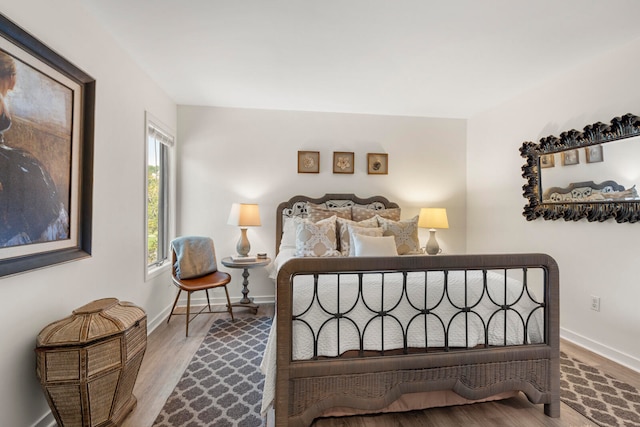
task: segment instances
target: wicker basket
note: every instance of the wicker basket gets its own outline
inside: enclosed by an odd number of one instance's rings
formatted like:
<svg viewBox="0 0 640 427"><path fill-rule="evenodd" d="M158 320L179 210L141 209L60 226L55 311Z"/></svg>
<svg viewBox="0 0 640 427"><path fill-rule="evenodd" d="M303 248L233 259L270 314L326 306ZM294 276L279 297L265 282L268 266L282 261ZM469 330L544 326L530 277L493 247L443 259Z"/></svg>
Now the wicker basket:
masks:
<svg viewBox="0 0 640 427"><path fill-rule="evenodd" d="M128 302L120 302L113 297L94 301L73 311L72 315L46 326L37 337L36 356L36 372L56 420L61 427L97 427L118 426L137 404L132 392L146 348L146 314L142 309Z"/></svg>

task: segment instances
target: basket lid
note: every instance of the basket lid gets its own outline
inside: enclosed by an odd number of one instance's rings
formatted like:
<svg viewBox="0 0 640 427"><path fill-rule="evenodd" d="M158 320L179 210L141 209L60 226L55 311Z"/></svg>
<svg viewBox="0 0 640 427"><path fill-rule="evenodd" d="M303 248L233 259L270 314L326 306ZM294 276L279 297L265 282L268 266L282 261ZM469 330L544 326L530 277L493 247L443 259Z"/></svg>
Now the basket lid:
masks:
<svg viewBox="0 0 640 427"><path fill-rule="evenodd" d="M96 300L74 310L71 315L48 325L40 332L37 338L37 347L62 346L84 344L125 331L145 317L145 312L139 307L129 302L122 302L115 298L105 298Z"/></svg>

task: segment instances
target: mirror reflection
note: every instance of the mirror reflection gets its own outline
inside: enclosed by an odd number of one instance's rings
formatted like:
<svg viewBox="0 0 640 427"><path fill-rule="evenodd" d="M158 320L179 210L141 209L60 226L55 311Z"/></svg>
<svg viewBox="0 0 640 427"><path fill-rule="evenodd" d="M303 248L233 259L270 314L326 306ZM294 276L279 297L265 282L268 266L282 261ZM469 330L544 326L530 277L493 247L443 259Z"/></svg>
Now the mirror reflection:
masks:
<svg viewBox="0 0 640 427"><path fill-rule="evenodd" d="M637 160L640 156L640 136L622 140L546 154L540 155L540 182L542 203L579 203L640 201L636 185L640 182L640 164Z"/></svg>
<svg viewBox="0 0 640 427"><path fill-rule="evenodd" d="M640 182L640 169L636 162L640 149L640 117L629 113L619 117L615 117L608 123L597 122L586 126L580 131L573 129L563 132L558 136L551 135L540 139L539 143L524 141L519 152L526 162L522 167L522 176L527 182L523 187L523 195L527 201L522 214L529 222L538 219L576 221L583 219L600 222L612 219L619 223L640 223L640 201L636 187Z"/></svg>

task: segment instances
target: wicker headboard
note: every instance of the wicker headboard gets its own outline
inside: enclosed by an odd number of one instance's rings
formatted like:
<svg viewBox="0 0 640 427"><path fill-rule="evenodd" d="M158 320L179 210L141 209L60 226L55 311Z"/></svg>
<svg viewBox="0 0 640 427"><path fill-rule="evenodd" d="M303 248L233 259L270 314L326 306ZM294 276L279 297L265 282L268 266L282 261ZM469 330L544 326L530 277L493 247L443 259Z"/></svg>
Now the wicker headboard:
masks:
<svg viewBox="0 0 640 427"><path fill-rule="evenodd" d="M276 213L276 255L279 251L283 229L284 218L291 217L299 217L303 218L307 216L306 206L307 202L324 206L328 208L334 207L353 206L357 206L375 210L391 208L399 208L398 204L390 201L386 198L382 196L374 196L367 198L360 198L353 194L326 194L319 198L313 198L306 196L299 195L279 204Z"/></svg>

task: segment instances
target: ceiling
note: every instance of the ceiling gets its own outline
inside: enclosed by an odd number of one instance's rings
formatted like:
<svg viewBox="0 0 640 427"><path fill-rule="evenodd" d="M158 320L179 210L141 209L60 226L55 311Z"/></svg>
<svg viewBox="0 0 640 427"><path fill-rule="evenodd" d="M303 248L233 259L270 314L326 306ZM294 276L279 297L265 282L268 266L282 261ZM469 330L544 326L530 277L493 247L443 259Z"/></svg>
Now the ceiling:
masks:
<svg viewBox="0 0 640 427"><path fill-rule="evenodd" d="M232 107L436 117L466 118L497 105L558 75L565 73L606 52L640 38L640 0L252 0L81 0L87 9L177 104Z"/></svg>

